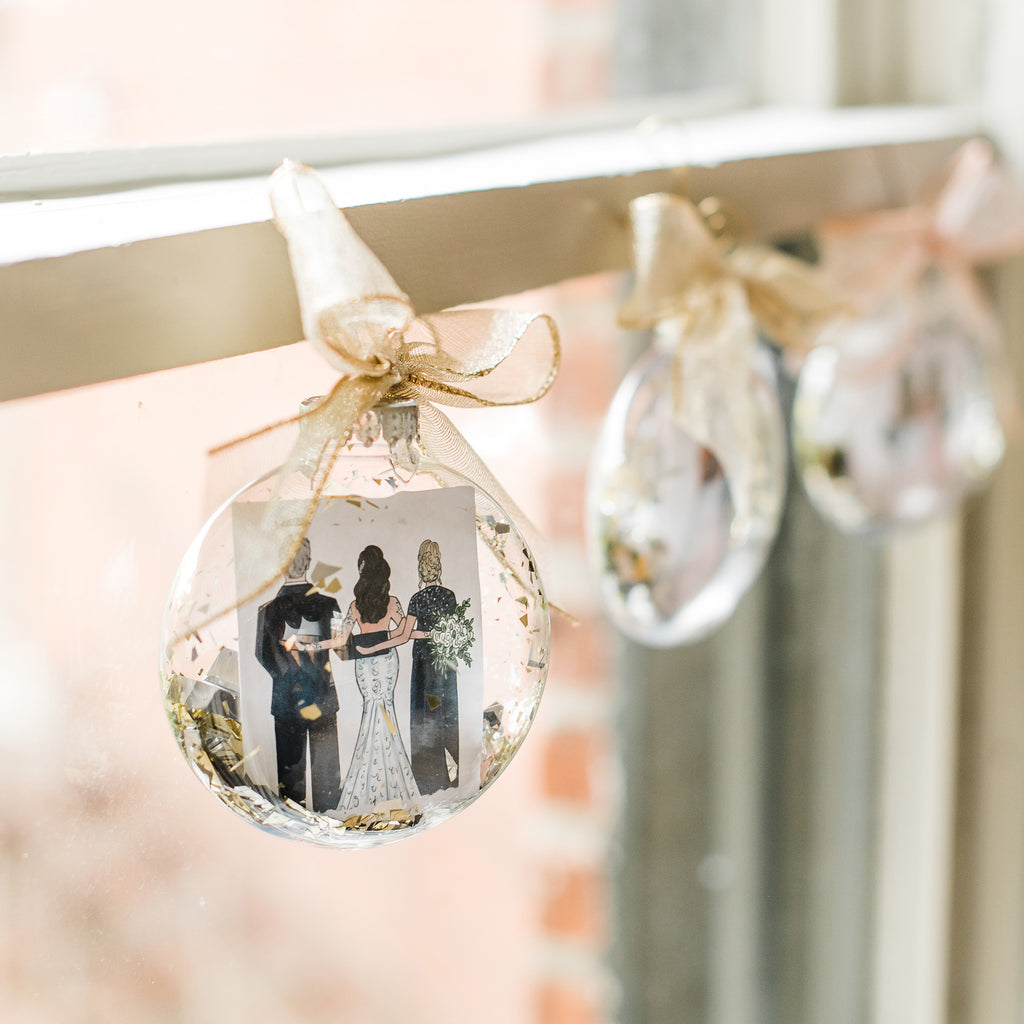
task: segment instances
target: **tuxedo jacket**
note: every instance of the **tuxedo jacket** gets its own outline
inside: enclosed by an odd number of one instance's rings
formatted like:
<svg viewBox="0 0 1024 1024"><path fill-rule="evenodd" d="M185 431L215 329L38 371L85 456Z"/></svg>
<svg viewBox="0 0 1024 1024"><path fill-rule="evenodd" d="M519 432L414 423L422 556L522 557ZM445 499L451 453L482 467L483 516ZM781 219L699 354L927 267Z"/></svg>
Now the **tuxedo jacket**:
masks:
<svg viewBox="0 0 1024 1024"><path fill-rule="evenodd" d="M340 708L330 667L328 651L309 652L287 651L281 642L296 633L323 639L329 639L331 617L340 610L335 598L319 593L309 594L310 584L301 582L283 586L272 600L259 609L257 624L256 657L273 679L271 714L275 716L291 716L300 714L306 707L317 706L322 716L336 715Z"/></svg>

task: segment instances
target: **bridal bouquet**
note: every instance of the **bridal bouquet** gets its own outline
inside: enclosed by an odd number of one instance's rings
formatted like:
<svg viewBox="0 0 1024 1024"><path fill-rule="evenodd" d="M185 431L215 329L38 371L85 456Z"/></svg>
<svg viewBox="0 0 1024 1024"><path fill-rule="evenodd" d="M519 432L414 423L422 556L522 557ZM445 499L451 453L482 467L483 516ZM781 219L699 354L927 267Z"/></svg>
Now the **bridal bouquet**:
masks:
<svg viewBox="0 0 1024 1024"><path fill-rule="evenodd" d="M452 611L438 617L433 628L429 633L433 665L436 670L454 669L460 659L468 667L472 665L471 652L475 639L472 619L466 617L470 602L467 598Z"/></svg>

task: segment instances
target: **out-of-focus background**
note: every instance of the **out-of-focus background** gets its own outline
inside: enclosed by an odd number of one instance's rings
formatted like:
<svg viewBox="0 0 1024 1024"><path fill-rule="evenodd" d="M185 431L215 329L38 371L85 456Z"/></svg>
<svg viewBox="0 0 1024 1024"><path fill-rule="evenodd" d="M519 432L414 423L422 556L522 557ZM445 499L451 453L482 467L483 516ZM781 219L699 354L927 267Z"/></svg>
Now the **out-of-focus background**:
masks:
<svg viewBox="0 0 1024 1024"><path fill-rule="evenodd" d="M415 840L360 854L307 848L262 834L221 807L189 774L164 719L156 671L159 622L173 572L204 516L208 447L292 411L296 400L322 391L330 372L300 346L0 405L0 695L0 760L6 781L0 815L0 1019L20 1024L299 1022L594 1024L611 1020L729 1024L1007 1024L1024 1016L1024 1002L1003 1001L1005 1014L985 1017L953 993L902 1018L884 1015L878 993L876 826L892 808L877 796L887 697L879 688L889 554L831 537L795 494L766 580L722 635L688 652L655 656L620 641L595 605L582 550L584 470L598 424L636 345L613 328L624 280L605 274L508 300L555 315L565 344L563 372L537 407L465 414L458 419L473 444L549 538L560 595L580 621L556 619L549 689L528 743L492 791L452 822ZM661 98L686 91L737 103L981 102L1004 125L1013 121L1012 47L1016 0L899 0L558 0L393 2L188 0L166 7L111 0L0 0L0 151L3 155L332 135L405 133L559 118L588 122L624 99L657 111ZM1020 952L1020 934L989 931L983 912L952 928L955 968L957 943ZM959 769L967 794L983 775L968 744ZM961 826L1001 812L997 792L990 807L959 809ZM985 857L958 846L949 863L972 871ZM1001 139L1011 157L1024 154L1024 138ZM964 658L994 628L980 624ZM1003 768L1018 764L1010 732ZM980 509L974 527L1006 515ZM733 856L733 841L757 862Z"/></svg>
<svg viewBox="0 0 1024 1024"><path fill-rule="evenodd" d="M522 121L553 112L592 110L617 94L659 94L687 88L746 88L753 72L749 58L750 23L757 15L754 0L731 0L727 3L619 3L614 0L522 0L514 4L449 0L426 4L402 0L383 6L347 0L302 0L293 4L190 0L166 9L108 0L99 5L76 0L6 0L0 7L0 91L5 98L0 114L3 152L232 141L330 133L376 133Z"/></svg>
<svg viewBox="0 0 1024 1024"><path fill-rule="evenodd" d="M176 748L162 710L156 673L158 625L175 567L203 518L208 446L291 411L298 398L323 391L330 372L317 356L292 348L15 403L0 408L4 560L0 743L10 782L0 817L0 1018L20 1024L108 1021L427 1022L601 1019L613 1004L613 984L606 964L608 847L618 799L609 710L611 634L591 617L583 583L567 588L582 624L557 620L548 696L526 747L491 793L444 828L370 853L322 851L266 836L233 816L197 784ZM334 133L386 133L523 121L556 110L597 106L612 93L612 4L516 3L190 3L171 7L58 1L0 4L0 145L5 153L191 144ZM558 565L580 576L582 476L588 440L612 394L618 376L613 334L615 281L589 279L518 304L554 312L573 339L560 379L541 408L463 417L480 452L559 547Z"/></svg>

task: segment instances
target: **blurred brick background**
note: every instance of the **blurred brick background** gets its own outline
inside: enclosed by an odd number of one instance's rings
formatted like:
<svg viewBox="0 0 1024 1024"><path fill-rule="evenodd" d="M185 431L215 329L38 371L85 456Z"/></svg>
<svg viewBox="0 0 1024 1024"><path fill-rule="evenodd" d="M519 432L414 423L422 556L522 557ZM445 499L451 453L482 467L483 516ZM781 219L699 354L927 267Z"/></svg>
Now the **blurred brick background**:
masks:
<svg viewBox="0 0 1024 1024"><path fill-rule="evenodd" d="M330 372L304 346L0 406L0 550L7 582L0 590L0 752L8 779L0 816L0 1018L13 1024L120 1022L454 1022L485 1018L492 1024L590 1024L609 1019L616 993L604 959L609 936L608 861L618 797L610 710L609 633L594 607L582 546L584 472L595 430L617 381L619 357L613 325L619 281L600 277L508 301L554 314L565 346L562 374L537 407L466 414L459 421L492 468L550 538L554 595L578 617L578 625L556 617L549 687L533 735L489 796L434 833L365 854L308 849L263 835L224 810L190 777L163 718L156 673L156 644L163 602L178 561L203 518L207 447L291 410L296 399L321 390ZM511 120L599 103L607 97L612 0L537 0L501 5L459 0L381 5L336 1L183 3L161 10L120 0L57 0L0 5L0 134L5 152L391 130Z"/></svg>

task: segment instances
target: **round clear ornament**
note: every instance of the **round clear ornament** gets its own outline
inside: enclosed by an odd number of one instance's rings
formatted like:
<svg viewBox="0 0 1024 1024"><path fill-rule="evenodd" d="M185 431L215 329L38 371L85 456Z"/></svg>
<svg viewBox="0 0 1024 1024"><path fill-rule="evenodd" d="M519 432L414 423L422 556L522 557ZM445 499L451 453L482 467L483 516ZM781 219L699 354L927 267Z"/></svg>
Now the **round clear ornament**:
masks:
<svg viewBox="0 0 1024 1024"><path fill-rule="evenodd" d="M209 519L186 554L172 588L163 625L160 670L166 710L179 747L199 779L234 812L268 832L325 846L365 848L399 840L440 824L473 802L494 782L525 740L542 695L549 660L550 632L547 604L530 550L515 522L489 494L451 468L429 458L420 448L415 402L379 406L363 415L347 443L329 442L325 459L312 458L289 474L280 468L247 485ZM251 555L275 543L275 523L282 522L284 571L271 585L256 576ZM317 466L331 466L321 493L316 493Z"/></svg>
<svg viewBox="0 0 1024 1024"><path fill-rule="evenodd" d="M870 315L836 326L808 356L797 379L792 416L792 443L797 469L811 503L826 520L846 533L871 535L923 521L951 509L986 480L1003 456L1006 444L994 397L993 366L980 339L954 311L941 279L932 274L915 294L896 296Z"/></svg>
<svg viewBox="0 0 1024 1024"><path fill-rule="evenodd" d="M679 340L680 324L670 319L657 325L653 346L627 373L608 410L590 465L587 500L588 549L606 609L616 626L631 639L651 647L665 648L701 640L725 622L759 574L776 535L785 495L787 446L772 357L766 348L752 343L745 332L708 341Z"/></svg>

